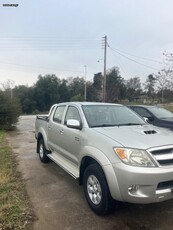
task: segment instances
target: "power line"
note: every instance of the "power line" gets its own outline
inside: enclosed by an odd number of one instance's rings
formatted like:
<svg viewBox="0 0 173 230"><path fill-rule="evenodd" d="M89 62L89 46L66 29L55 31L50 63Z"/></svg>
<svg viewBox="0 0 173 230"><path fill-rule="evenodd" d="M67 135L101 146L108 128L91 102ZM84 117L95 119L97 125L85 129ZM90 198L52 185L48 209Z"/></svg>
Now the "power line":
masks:
<svg viewBox="0 0 173 230"><path fill-rule="evenodd" d="M101 39L95 38L74 38L76 37L68 38L62 38L55 36L32 36L28 37L14 36L9 37L4 36L0 36L0 50L5 51L9 51L7 50L13 51L17 49L18 50L28 50L26 51L35 50L47 50L52 51L63 50L75 50L90 49L94 50L95 49L100 49L101 41Z"/></svg>
<svg viewBox="0 0 173 230"><path fill-rule="evenodd" d="M151 69L155 70L160 71L160 70L148 65L146 65L131 58L130 58L123 54L115 50L109 46L107 47L111 48L109 49L117 53L123 57L135 63L145 67Z"/></svg>
<svg viewBox="0 0 173 230"><path fill-rule="evenodd" d="M157 63L162 64L163 64L163 62L150 58L138 56L138 55L131 54L127 52L119 50L120 49L115 49L114 47L114 51L116 51L120 53L126 54L130 56L145 60Z"/></svg>
<svg viewBox="0 0 173 230"><path fill-rule="evenodd" d="M131 78L132 73L131 75L124 66L124 65L119 58L118 61L117 58L113 52L110 53L112 54L115 59L116 57L116 62L117 62L119 67L120 67L120 72L123 72L125 77L126 76L129 78Z"/></svg>
<svg viewBox="0 0 173 230"><path fill-rule="evenodd" d="M49 71L51 70L53 72L65 72L69 73L67 72L72 73L70 72L75 73L79 73L77 74L81 73L80 74L84 72L81 70L80 71L67 69L66 70L58 69L58 70L53 67L46 68L37 66L28 65L18 64L8 63L4 63L0 62L0 64L4 65L8 65L20 67L26 67L38 70L40 69L44 71ZM20 70L15 70L17 69L11 71L24 72ZM94 74L93 72L89 72L87 73L95 75ZM5 68L1 67L1 69L7 69Z"/></svg>

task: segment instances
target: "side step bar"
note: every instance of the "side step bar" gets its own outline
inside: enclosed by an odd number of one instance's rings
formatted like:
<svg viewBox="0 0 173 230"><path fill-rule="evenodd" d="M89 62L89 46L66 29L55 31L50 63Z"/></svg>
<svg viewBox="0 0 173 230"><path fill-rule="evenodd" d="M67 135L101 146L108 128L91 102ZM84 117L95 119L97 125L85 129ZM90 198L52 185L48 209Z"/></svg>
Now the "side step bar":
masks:
<svg viewBox="0 0 173 230"><path fill-rule="evenodd" d="M65 158L59 154L54 152L51 153L46 156L48 157L58 165L62 168L73 177L76 179L80 178L79 177L79 168L73 163L66 158Z"/></svg>

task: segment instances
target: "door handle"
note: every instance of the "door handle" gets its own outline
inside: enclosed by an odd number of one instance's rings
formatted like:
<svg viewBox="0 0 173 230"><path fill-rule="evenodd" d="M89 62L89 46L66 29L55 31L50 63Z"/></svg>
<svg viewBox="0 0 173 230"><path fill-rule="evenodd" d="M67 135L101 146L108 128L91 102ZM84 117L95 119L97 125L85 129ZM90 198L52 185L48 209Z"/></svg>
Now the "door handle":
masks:
<svg viewBox="0 0 173 230"><path fill-rule="evenodd" d="M64 132L64 130L60 130L60 134L63 134Z"/></svg>

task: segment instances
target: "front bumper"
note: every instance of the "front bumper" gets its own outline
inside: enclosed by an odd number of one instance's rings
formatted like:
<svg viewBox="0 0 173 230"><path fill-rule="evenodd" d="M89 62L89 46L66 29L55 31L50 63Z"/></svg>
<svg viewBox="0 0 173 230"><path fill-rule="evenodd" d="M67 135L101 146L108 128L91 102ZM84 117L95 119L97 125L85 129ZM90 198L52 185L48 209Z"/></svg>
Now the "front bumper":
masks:
<svg viewBox="0 0 173 230"><path fill-rule="evenodd" d="M112 165L116 176L116 181L118 181L119 190L121 195L121 201L129 202L134 203L144 203L142 204L150 203L159 202L173 198L173 168L163 168L159 167L155 168L148 168L129 166L123 163L120 163ZM116 192L112 191L111 193L114 199L116 199Z"/></svg>

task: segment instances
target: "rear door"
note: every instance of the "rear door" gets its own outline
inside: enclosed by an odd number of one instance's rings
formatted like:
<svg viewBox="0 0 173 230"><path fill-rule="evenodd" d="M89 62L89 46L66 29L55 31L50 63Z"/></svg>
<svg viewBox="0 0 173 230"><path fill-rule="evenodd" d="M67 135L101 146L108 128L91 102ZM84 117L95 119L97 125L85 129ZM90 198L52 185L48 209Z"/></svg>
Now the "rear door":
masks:
<svg viewBox="0 0 173 230"><path fill-rule="evenodd" d="M49 119L48 132L48 144L51 151L55 151L62 154L62 152L59 146L60 146L62 136L63 132L63 129L64 125L62 123L63 120L65 115L66 105L61 105L56 107L54 114L52 114L50 121Z"/></svg>
<svg viewBox="0 0 173 230"><path fill-rule="evenodd" d="M55 110L52 120L49 124L48 131L49 146L51 150L60 154L64 157L65 157L77 165L78 165L78 155L80 151L82 131L78 129L70 128L68 128L66 124L68 119L73 119L77 120L81 123L82 122L81 117L81 116L77 107L73 106L68 106L68 108L65 106L58 106Z"/></svg>

